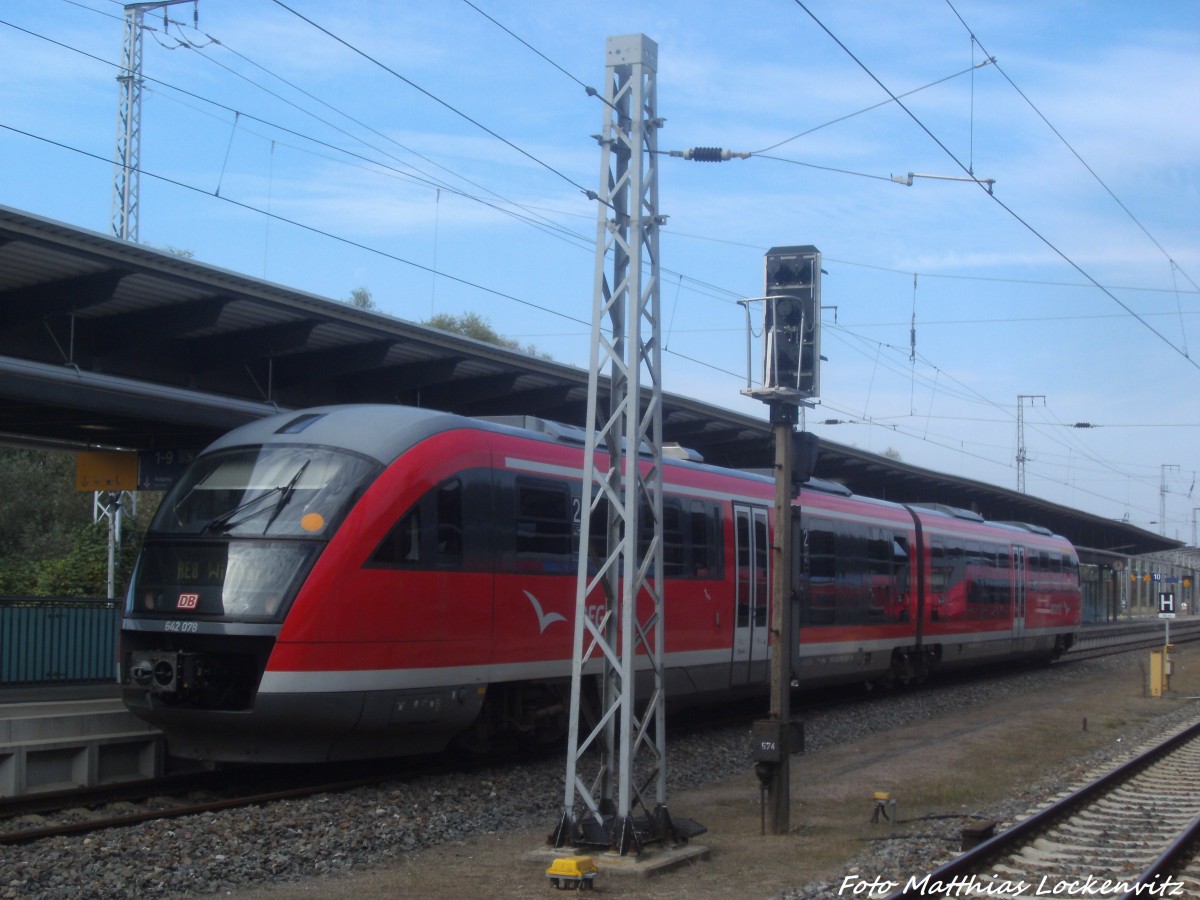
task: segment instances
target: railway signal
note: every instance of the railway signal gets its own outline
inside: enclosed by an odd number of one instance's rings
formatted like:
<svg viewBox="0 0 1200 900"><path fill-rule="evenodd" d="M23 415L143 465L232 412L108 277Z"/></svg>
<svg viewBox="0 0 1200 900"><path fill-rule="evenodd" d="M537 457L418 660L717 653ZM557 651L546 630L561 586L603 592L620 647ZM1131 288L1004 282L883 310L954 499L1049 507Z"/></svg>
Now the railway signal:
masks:
<svg viewBox="0 0 1200 900"><path fill-rule="evenodd" d="M741 301L747 313L747 394L768 404L775 441L775 524L772 544L771 695L770 717L756 725L752 753L766 799L766 820L772 834L786 834L790 828L790 754L803 748L802 729L792 720L790 702L797 637L792 609L793 523L799 524L800 509L792 503L799 495L799 486L811 476L818 452L815 436L794 430L799 421L798 408L819 394L820 340L820 288L821 258L816 246L776 246L766 253L764 271L764 297ZM751 303L763 302L762 386L754 388L750 381Z"/></svg>
<svg viewBox="0 0 1200 900"><path fill-rule="evenodd" d="M819 395L820 352L820 253L814 246L773 247L766 255L764 320L765 343L763 388L779 395L781 399L801 400Z"/></svg>

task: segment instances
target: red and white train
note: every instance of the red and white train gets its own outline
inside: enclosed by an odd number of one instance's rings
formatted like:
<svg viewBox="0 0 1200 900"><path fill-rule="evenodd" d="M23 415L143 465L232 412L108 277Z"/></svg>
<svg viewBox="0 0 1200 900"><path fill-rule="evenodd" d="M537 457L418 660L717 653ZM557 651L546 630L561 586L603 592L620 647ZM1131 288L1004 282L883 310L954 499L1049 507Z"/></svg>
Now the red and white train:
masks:
<svg viewBox="0 0 1200 900"><path fill-rule="evenodd" d="M507 424L397 406L338 406L281 414L237 429L207 448L165 498L147 534L129 590L122 628L122 686L127 707L166 732L172 754L215 761L305 761L377 757L438 750L455 739L482 746L500 734L547 741L564 733L570 679L583 450L582 431L533 419ZM1080 623L1079 561L1069 542L1035 526L987 522L967 511L891 503L855 496L840 486L811 481L800 495L801 519L794 531L798 644L794 676L801 685L914 678L949 667L1057 656L1070 647ZM769 549L773 523L774 483L757 475L673 459L664 468L665 657L668 695L674 702L706 702L766 692L769 672Z"/></svg>

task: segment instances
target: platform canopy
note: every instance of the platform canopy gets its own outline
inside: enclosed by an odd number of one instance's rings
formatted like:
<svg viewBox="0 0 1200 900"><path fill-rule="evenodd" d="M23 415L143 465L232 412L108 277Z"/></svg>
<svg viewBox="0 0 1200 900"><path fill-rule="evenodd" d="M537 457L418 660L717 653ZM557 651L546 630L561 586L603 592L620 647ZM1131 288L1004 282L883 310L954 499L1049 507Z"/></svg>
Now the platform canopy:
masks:
<svg viewBox="0 0 1200 900"><path fill-rule="evenodd" d="M586 415L587 371L202 264L196 261L0 206L0 442L65 448L197 449L236 425L280 410L335 403L392 403L441 409L470 416L526 415L582 426ZM1181 546L1141 529L979 482L944 475L822 440L816 474L863 494L902 502L937 502L974 510L991 519L1033 522L1062 533L1078 545L1132 555ZM724 466L762 469L773 464L772 431L767 421L681 396L664 396L664 439L698 451L708 462Z"/></svg>

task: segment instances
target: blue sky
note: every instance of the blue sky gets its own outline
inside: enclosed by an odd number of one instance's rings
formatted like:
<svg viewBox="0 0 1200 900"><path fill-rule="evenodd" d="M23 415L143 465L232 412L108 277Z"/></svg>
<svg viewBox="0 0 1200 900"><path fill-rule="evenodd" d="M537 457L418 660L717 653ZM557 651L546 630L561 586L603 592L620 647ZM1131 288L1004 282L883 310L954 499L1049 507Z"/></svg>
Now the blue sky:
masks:
<svg viewBox="0 0 1200 900"><path fill-rule="evenodd" d="M597 188L602 107L581 85L603 88L606 37L641 32L659 44L660 150L716 145L756 155L712 165L665 158L659 161L666 389L761 416L766 409L738 393L745 383L744 317L737 299L762 294L763 253L772 245L815 244L825 258L822 395L806 426L829 440L898 455L910 464L1015 488L1017 396L1045 397L1026 401L1026 492L1192 542L1200 452L1200 3L911 1L657 0L605 6L568 0L437 0L433 3L199 0L197 29L190 2L145 18L139 240L155 247L189 250L200 261L339 300L366 286L382 313L418 322L435 313L479 312L501 333L582 368L587 364L596 210L580 190ZM0 204L109 233L123 5L109 0L9 0L0 7ZM965 175L995 180L994 195L971 183L921 178L904 187L891 174Z"/></svg>

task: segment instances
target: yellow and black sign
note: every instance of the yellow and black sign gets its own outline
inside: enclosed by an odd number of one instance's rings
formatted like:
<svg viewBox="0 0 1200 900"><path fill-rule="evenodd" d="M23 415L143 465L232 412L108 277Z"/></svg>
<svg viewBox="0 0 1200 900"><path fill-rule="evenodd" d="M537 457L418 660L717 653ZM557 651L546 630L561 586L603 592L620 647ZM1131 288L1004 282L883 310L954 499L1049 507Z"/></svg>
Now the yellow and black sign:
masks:
<svg viewBox="0 0 1200 900"><path fill-rule="evenodd" d="M82 451L76 454L76 489L83 492L104 491L131 491L138 489L138 456L137 452L119 451Z"/></svg>

